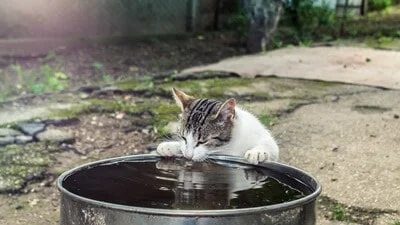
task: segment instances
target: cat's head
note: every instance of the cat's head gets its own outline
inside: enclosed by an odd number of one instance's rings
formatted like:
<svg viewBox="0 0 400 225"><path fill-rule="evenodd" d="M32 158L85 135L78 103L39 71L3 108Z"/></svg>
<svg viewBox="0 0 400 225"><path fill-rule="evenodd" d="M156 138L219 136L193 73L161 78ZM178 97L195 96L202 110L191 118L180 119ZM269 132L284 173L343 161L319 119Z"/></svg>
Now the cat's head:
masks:
<svg viewBox="0 0 400 225"><path fill-rule="evenodd" d="M173 94L176 102L181 109L180 122L178 133L181 139L181 147L184 157L197 161L202 161L206 159L209 154L222 151L230 141L235 120L235 109L236 101L232 98L224 102L206 98L200 99L190 96L179 90L173 88Z"/></svg>

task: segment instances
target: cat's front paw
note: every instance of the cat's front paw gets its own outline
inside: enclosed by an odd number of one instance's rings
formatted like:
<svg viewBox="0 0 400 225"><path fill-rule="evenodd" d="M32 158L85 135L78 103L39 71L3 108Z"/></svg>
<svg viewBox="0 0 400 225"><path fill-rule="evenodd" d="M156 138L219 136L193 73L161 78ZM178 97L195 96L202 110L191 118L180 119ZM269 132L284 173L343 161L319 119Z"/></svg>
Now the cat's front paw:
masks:
<svg viewBox="0 0 400 225"><path fill-rule="evenodd" d="M251 163L256 165L260 162L264 162L269 160L269 155L267 151L265 149L259 148L256 147L256 148L251 149L246 152L244 157L248 160L247 161Z"/></svg>
<svg viewBox="0 0 400 225"><path fill-rule="evenodd" d="M177 156L181 154L180 145L180 143L178 142L163 142L158 145L157 150L156 150L159 155L167 157Z"/></svg>

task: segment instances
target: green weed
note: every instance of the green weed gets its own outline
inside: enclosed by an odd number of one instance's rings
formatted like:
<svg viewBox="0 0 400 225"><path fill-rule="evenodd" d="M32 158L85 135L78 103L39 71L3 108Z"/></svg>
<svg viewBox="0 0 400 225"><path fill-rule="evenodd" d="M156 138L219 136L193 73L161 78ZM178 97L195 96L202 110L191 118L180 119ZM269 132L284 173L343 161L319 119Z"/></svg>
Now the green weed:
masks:
<svg viewBox="0 0 400 225"><path fill-rule="evenodd" d="M337 204L333 210L332 215L333 219L339 221L349 221L350 219L348 215L347 214L346 210L344 206L340 204Z"/></svg>
<svg viewBox="0 0 400 225"><path fill-rule="evenodd" d="M47 64L38 67L33 69L25 69L19 64L15 64L11 66L11 71L15 74L14 79L10 79L9 82L15 84L14 88L17 90L15 94L26 93L32 93L37 94L45 92L56 91L62 91L68 87L68 77L65 73L61 72L59 68L53 67Z"/></svg>
<svg viewBox="0 0 400 225"><path fill-rule="evenodd" d="M103 64L98 62L94 62L92 65L92 66L98 75L102 77L102 82L108 84L112 82L113 81L113 77L109 74L105 72L104 66Z"/></svg>
<svg viewBox="0 0 400 225"><path fill-rule="evenodd" d="M392 0L370 0L368 3L369 10L374 11L381 11L386 9L392 5Z"/></svg>
<svg viewBox="0 0 400 225"><path fill-rule="evenodd" d="M275 117L273 117L269 115L265 114L262 114L258 116L259 120L267 127L269 128L276 124L277 118Z"/></svg>

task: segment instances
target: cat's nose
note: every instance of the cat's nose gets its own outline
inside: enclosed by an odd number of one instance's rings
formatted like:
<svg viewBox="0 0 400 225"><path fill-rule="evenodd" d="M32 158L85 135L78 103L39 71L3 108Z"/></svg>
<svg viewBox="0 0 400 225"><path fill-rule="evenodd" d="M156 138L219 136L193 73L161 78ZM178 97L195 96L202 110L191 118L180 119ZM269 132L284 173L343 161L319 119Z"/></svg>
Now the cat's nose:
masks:
<svg viewBox="0 0 400 225"><path fill-rule="evenodd" d="M187 153L185 157L189 159L192 159L193 158L193 154L191 153Z"/></svg>

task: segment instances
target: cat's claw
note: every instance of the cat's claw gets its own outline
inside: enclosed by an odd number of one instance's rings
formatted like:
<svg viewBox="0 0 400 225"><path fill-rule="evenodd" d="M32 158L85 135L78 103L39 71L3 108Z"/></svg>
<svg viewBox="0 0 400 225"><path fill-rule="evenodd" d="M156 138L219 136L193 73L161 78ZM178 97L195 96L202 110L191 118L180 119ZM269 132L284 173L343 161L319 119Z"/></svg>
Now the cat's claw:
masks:
<svg viewBox="0 0 400 225"><path fill-rule="evenodd" d="M249 163L256 165L260 162L268 161L269 157L268 151L267 153L264 149L256 148L254 148L249 150L245 153L245 157Z"/></svg>
<svg viewBox="0 0 400 225"><path fill-rule="evenodd" d="M180 147L180 143L178 142L163 142L159 144L156 151L159 155L167 157L171 157L180 155L181 153Z"/></svg>

